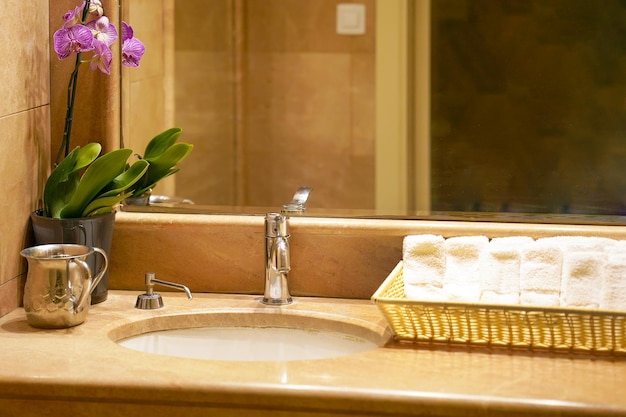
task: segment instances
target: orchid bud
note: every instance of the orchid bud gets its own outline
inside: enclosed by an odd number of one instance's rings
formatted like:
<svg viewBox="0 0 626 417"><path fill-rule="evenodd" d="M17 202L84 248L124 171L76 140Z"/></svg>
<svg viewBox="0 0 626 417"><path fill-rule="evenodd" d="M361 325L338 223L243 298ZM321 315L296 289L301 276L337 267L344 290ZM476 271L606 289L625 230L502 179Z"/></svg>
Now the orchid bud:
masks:
<svg viewBox="0 0 626 417"><path fill-rule="evenodd" d="M104 11L101 0L91 0L88 11L88 13L97 16L95 17L99 17L103 16L104 12Z"/></svg>
<svg viewBox="0 0 626 417"><path fill-rule="evenodd" d="M69 11L63 16L63 20L64 22L63 28L69 28L78 24L81 24L82 20L81 22L82 7L78 6L74 9Z"/></svg>

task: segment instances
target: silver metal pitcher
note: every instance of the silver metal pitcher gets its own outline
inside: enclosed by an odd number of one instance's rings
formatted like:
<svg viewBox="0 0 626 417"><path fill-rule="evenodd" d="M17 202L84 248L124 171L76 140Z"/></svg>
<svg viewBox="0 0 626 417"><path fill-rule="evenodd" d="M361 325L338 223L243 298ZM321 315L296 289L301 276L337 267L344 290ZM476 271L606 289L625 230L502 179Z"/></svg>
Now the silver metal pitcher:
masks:
<svg viewBox="0 0 626 417"><path fill-rule="evenodd" d="M24 293L24 307L28 323L34 327L43 328L65 328L75 326L84 322L90 306L91 294L104 275L108 267L108 259L105 251L99 248L72 244L50 244L31 247L21 251L21 255L28 260L28 270ZM103 257L103 262L93 278L92 273L85 259L95 252Z"/></svg>

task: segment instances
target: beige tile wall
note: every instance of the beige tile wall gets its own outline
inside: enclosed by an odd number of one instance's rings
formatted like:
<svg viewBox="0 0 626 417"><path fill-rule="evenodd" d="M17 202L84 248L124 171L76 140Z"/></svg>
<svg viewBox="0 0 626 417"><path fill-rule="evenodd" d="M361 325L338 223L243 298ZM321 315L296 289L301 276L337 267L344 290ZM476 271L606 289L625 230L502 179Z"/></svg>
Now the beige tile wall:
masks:
<svg viewBox="0 0 626 417"><path fill-rule="evenodd" d="M298 186L309 185L315 189L315 206L323 208L374 208L374 35L375 0L358 0L366 5L367 27L365 36L346 36L335 34L336 6L345 0L242 0L238 1L214 0L202 18L195 13L197 0L177 2L176 29L176 119L186 130L185 138L198 146L177 177L177 193L203 204L224 205L279 206L289 200Z"/></svg>
<svg viewBox="0 0 626 417"><path fill-rule="evenodd" d="M175 113L176 123L184 129L183 139L194 144L194 151L184 163L182 171L176 175L176 191L178 195L188 197L199 203L211 200L216 204L229 205L237 203L237 184L235 175L237 168L235 139L236 131L234 121L236 85L234 76L235 60L233 53L235 47L233 34L235 9L233 0L213 0L209 2L202 0L178 0L175 7L175 100L176 106Z"/></svg>
<svg viewBox="0 0 626 417"><path fill-rule="evenodd" d="M0 232L0 316L16 308L21 302L22 290L27 266L19 254L20 250L32 243L29 227L29 213L40 206L38 201L42 193L43 185L49 172L50 160L55 157L62 134L69 77L74 60L59 61L51 45L51 34L61 26L63 13L79 4L79 0L2 0L1 8L2 24L0 28L0 55L4 57L0 65L0 119L0 187L3 197L0 201L0 211L3 215ZM91 71L84 65L79 76L79 90L72 139L72 146L98 140L107 150L116 147L119 140L119 74L114 68L110 76ZM112 19L117 19L118 0L102 0L107 14Z"/></svg>
<svg viewBox="0 0 626 417"><path fill-rule="evenodd" d="M133 0L122 3L122 16L133 28L135 36L145 44L146 51L138 68L122 67L122 74L124 79L122 88L123 124L124 147L133 149L135 153L143 154L147 143L157 134L174 125L173 114L173 89L172 85L173 63L173 48L171 37L174 0ZM160 183L155 193L170 194L174 192L172 179L166 179Z"/></svg>
<svg viewBox="0 0 626 417"><path fill-rule="evenodd" d="M245 204L275 206L284 203L300 185L311 185L315 189L314 200L315 207L330 208L374 208L374 113L375 1L357 1L366 5L366 34L361 36L346 36L336 34L336 7L340 0L271 0L266 2L248 1L245 12L247 28L245 35L248 61L245 67L244 118L245 168L243 172Z"/></svg>
<svg viewBox="0 0 626 417"><path fill-rule="evenodd" d="M50 135L49 84L48 0L36 0L29 2L18 0L3 0L2 5L2 23L0 27L0 56L4 57L0 66L0 130L0 188L3 197L0 201L0 211L3 215L0 237L0 316L19 306L21 285L25 272L25 264L18 253L27 244L29 219L29 212L35 209L43 181L47 174Z"/></svg>

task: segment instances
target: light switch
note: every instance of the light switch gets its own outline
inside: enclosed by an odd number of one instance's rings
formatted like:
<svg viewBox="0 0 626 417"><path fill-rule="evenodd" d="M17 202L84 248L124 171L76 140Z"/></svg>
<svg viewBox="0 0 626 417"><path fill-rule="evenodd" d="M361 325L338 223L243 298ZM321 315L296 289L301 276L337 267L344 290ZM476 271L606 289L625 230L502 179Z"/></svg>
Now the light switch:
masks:
<svg viewBox="0 0 626 417"><path fill-rule="evenodd" d="M360 35L365 34L365 13L366 9L364 4L343 3L337 5L337 33L347 35Z"/></svg>

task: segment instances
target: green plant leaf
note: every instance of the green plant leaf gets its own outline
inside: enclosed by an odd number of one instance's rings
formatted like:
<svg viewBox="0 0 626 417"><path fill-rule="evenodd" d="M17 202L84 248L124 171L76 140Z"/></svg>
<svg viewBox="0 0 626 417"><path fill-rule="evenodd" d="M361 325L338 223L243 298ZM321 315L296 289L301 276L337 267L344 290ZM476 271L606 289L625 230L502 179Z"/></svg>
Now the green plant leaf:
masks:
<svg viewBox="0 0 626 417"><path fill-rule="evenodd" d="M97 216L95 215L107 214L112 212L113 210L113 205L109 206L102 207L91 212L85 216L83 217Z"/></svg>
<svg viewBox="0 0 626 417"><path fill-rule="evenodd" d="M71 153L67 155L51 173L46 182L43 195L44 209L44 215L48 217L58 217L61 210L67 201L65 199L67 192L68 184L67 184L69 175L73 170L77 156L78 148L75 148Z"/></svg>
<svg viewBox="0 0 626 417"><path fill-rule="evenodd" d="M106 154L96 159L87 169L81 178L79 184L67 205L60 211L60 217L65 218L73 218L80 217L84 210L94 197L96 197L100 191L124 170L128 157L132 154L132 150L128 149L117 149Z"/></svg>
<svg viewBox="0 0 626 417"><path fill-rule="evenodd" d="M141 196L143 194L156 186L157 182L154 182L140 189L138 189L134 190L132 196L137 197ZM180 171L180 169L178 168L173 168L160 178L159 180L161 180Z"/></svg>
<svg viewBox="0 0 626 417"><path fill-rule="evenodd" d="M58 218L63 207L69 202L79 183L79 171L94 161L101 151L101 145L97 143L90 143L82 147L77 147L65 158L60 162L58 166L54 169L46 182L43 195L45 216Z"/></svg>
<svg viewBox="0 0 626 417"><path fill-rule="evenodd" d="M133 196L139 196L149 188L153 188L157 182L164 178L177 172L179 170L172 171L173 167L189 155L189 154L193 149L193 145L186 143L174 143L158 156L150 159L150 165L142 180L134 187Z"/></svg>
<svg viewBox="0 0 626 417"><path fill-rule="evenodd" d="M96 214L101 214L103 209L109 208L109 213L112 209L112 207L119 203L123 200L129 195L123 193L122 194L105 197L100 197L91 201L83 211L80 217L85 217L90 216Z"/></svg>
<svg viewBox="0 0 626 417"><path fill-rule="evenodd" d="M90 164L97 158L101 151L102 147L99 143L92 142L79 149L77 155L74 168L72 173L76 172L82 169Z"/></svg>
<svg viewBox="0 0 626 417"><path fill-rule="evenodd" d="M193 149L193 145L185 143L176 143L169 147L167 150L157 157L150 159L150 167L148 168L147 177L149 178L149 182L156 182L165 176L169 170L185 158Z"/></svg>
<svg viewBox="0 0 626 417"><path fill-rule="evenodd" d="M144 160L139 160L115 178L105 187L103 191L98 197L99 198L117 195L130 187L140 180L149 168L149 162Z"/></svg>
<svg viewBox="0 0 626 417"><path fill-rule="evenodd" d="M164 152L171 146L174 144L182 132L182 128L175 127L166 130L153 138L146 147L143 157L143 159L147 159L149 160L160 155Z"/></svg>

